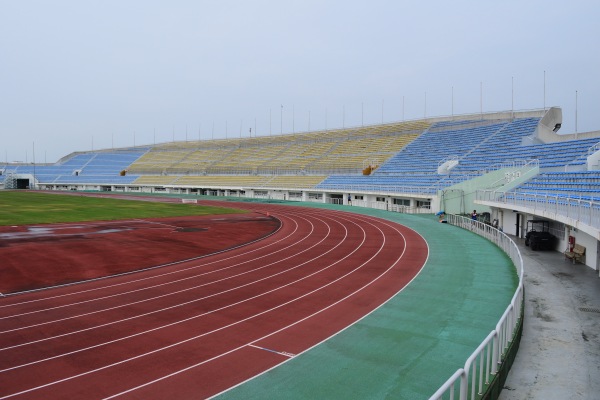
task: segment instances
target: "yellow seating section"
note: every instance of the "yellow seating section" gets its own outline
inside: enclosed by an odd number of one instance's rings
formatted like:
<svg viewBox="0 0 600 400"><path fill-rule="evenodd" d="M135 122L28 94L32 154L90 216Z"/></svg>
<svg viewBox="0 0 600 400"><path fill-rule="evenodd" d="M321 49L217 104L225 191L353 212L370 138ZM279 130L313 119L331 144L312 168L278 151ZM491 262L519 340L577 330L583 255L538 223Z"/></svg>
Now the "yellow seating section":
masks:
<svg viewBox="0 0 600 400"><path fill-rule="evenodd" d="M215 187L223 186L224 187L242 187L240 188L248 187L248 188L260 186L262 182L264 182L269 178L264 176L240 175L217 175L213 176L183 176L176 180L177 185L181 185Z"/></svg>
<svg viewBox="0 0 600 400"><path fill-rule="evenodd" d="M263 187L276 188L311 188L315 186L325 179L327 177L324 175L310 175L300 176L302 175L295 176L277 175L272 177L267 182L263 184Z"/></svg>
<svg viewBox="0 0 600 400"><path fill-rule="evenodd" d="M170 176L150 175L145 175L137 178L134 182L134 184L147 185L165 185L174 184L179 177L174 175Z"/></svg>
<svg viewBox="0 0 600 400"><path fill-rule="evenodd" d="M224 182L234 182L228 175L235 175L241 185L260 185L265 180L264 175L269 176L280 174L285 175L284 181L297 173L299 180L306 171L316 176L337 170L360 171L367 166L375 164L379 165L413 140L430 125L425 121L413 121L383 125L284 135L177 142L156 145L149 151L132 164L128 170L128 174L141 174L140 182L175 182L168 180L169 176L179 177L176 184L197 184L216 175ZM151 175L163 175L163 177L151 177Z"/></svg>

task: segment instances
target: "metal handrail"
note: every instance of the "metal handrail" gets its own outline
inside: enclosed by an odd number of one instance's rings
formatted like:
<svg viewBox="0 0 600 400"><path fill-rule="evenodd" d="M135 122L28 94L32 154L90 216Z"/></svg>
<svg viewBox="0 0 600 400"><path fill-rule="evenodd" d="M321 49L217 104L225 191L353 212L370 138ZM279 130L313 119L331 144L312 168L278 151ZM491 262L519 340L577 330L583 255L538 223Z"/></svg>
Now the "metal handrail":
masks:
<svg viewBox="0 0 600 400"><path fill-rule="evenodd" d="M567 218L575 220L592 228L600 230L600 202L592 200L587 200L575 197L553 194L544 194L516 192L504 192L489 190L478 190L476 194L476 200L481 201L495 202L504 205L518 206L530 208L536 212L540 212L552 213Z"/></svg>
<svg viewBox="0 0 600 400"><path fill-rule="evenodd" d="M447 215L447 222L453 225L468 229L493 242L506 252L513 262L518 273L519 283L510 303L498 322L496 326L478 347L467 359L463 367L459 368L430 398L430 400L439 400L447 398L453 400L458 386L458 400L475 399L483 394L487 386L498 372L498 367L503 361L503 356L513 340L517 328L522 317L521 312L524 294L523 285L523 261L516 244L504 233L489 225L460 216L454 215Z"/></svg>

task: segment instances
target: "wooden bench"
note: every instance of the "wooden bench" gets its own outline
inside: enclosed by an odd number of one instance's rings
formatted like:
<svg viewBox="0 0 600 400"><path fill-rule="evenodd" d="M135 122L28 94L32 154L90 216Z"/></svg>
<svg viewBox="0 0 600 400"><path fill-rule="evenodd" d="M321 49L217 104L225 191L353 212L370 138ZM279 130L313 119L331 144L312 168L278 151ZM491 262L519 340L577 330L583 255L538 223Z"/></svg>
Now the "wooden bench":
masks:
<svg viewBox="0 0 600 400"><path fill-rule="evenodd" d="M582 260L585 255L586 248L584 246L577 244L576 243L572 251L565 251L565 257L569 259L573 260L573 263L578 262L582 263L583 261Z"/></svg>

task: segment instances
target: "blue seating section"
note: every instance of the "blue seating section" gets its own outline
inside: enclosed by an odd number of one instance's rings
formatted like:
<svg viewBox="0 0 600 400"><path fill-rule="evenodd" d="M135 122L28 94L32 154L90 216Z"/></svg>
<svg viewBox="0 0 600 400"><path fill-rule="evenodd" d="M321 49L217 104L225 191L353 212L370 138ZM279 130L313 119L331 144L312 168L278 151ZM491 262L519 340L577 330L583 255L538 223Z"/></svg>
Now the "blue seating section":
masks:
<svg viewBox="0 0 600 400"><path fill-rule="evenodd" d="M447 122L445 123L436 123L412 142L407 145L404 149L391 158L376 171L374 175L415 173L426 174L437 174L437 168L440 161L450 156L463 155L471 151L507 125L507 122L495 123L486 123L481 126L469 127L462 127Z"/></svg>
<svg viewBox="0 0 600 400"><path fill-rule="evenodd" d="M447 121L434 124L426 131L385 163L370 176L331 175L316 187L324 189L343 189L361 185L376 186L383 185L388 186L421 188L424 193L430 193L469 179L496 164L534 159L539 160L541 170L567 166L585 165L588 148L599 142L597 138L545 144L522 145L523 139L534 134L540 118L524 118L510 121ZM448 176L437 174L437 169L441 161L455 156L460 161Z"/></svg>
<svg viewBox="0 0 600 400"><path fill-rule="evenodd" d="M120 176L121 171L126 169L145 152L141 151L116 151L114 152L97 152L77 154L63 162L52 165L30 165L8 166L0 167L5 169L5 175L9 173L24 174L30 174L35 175L36 180L40 183L73 184L85 183L98 184L129 184L134 182L140 175L130 175Z"/></svg>
<svg viewBox="0 0 600 400"><path fill-rule="evenodd" d="M471 178L473 172L482 169L478 165L478 159L484 160L485 156L476 155L497 135L501 134L505 137L513 131L519 143L522 137L532 133L540 119L505 121L447 121L436 123L401 151L391 158L370 176L330 176L316 187L327 189L341 189L343 184L348 185L367 184L367 182L377 182L372 185L405 186L420 189L422 193L434 193L439 190ZM441 160L457 155L461 163L453 171L451 176L437 175L437 169ZM483 166L490 166L489 158ZM495 142L503 140L498 138Z"/></svg>
<svg viewBox="0 0 600 400"><path fill-rule="evenodd" d="M505 124L486 140L478 144L474 143L476 147L460 159L460 163L453 171L453 173L470 173L482 170L489 167L494 164L502 163L512 161L521 161L527 159L537 158L536 146L521 146L523 139L533 134L539 122L539 118L529 118L525 119L519 119Z"/></svg>
<svg viewBox="0 0 600 400"><path fill-rule="evenodd" d="M536 177L521 185L515 190L519 193L549 195L574 198L593 201L600 201L600 171L579 171L575 172L549 172L540 174Z"/></svg>

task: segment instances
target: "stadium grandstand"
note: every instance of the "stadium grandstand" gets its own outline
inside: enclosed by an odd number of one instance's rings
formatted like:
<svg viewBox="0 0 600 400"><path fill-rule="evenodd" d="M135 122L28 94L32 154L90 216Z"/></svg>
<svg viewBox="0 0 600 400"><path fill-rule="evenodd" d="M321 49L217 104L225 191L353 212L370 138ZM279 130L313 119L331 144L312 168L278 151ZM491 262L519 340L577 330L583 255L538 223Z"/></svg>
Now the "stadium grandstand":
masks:
<svg viewBox="0 0 600 400"><path fill-rule="evenodd" d="M516 112L501 112L434 118L377 125L280 135L163 143L154 145L73 153L52 164L0 164L0 187L8 189L29 188L44 190L74 190L228 196L277 200L319 202L375 208L407 213L438 213L466 215L476 208L481 221L495 225L520 238L526 235L528 220L540 217L549 220L551 233L558 238L555 249L563 251L576 242L589 250L581 261L595 270L599 269L598 253L600 233L600 131L575 134L558 134L562 121L562 110L555 108Z"/></svg>

